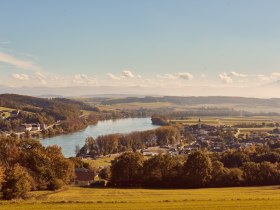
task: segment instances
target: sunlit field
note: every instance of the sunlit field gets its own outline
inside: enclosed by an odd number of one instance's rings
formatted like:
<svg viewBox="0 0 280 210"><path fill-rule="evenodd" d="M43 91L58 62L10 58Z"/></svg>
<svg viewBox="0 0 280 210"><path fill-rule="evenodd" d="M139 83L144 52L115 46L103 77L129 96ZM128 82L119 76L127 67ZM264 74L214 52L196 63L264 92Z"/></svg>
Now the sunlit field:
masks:
<svg viewBox="0 0 280 210"><path fill-rule="evenodd" d="M41 192L33 192L29 195L33 196L28 200L11 202L3 201L1 207L0 205L1 210L11 210L43 209L58 210L65 209L69 210L88 209L102 209L106 210L117 209L132 209L136 210L161 209L215 209L252 209L256 210L261 209L279 209L280 199L279 186L275 186L271 187L230 188L200 189L176 190L160 190L138 189L101 189L72 187L56 192L51 192L47 191Z"/></svg>

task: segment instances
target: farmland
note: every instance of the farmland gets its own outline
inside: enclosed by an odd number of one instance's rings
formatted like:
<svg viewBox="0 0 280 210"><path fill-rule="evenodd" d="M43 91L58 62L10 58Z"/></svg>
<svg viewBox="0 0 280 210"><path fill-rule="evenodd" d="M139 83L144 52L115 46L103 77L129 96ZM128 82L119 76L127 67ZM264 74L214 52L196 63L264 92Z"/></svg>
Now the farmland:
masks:
<svg viewBox="0 0 280 210"><path fill-rule="evenodd" d="M271 123L275 123L280 121L280 117L271 117L261 116L257 116L255 117L220 117L222 118L214 117L203 117L199 119L201 119L201 123L211 125L224 125L233 126L239 124L254 124ZM191 117L186 119L180 120L173 120L171 121L175 123L186 124L190 124L190 125L199 123L198 122L199 117Z"/></svg>
<svg viewBox="0 0 280 210"><path fill-rule="evenodd" d="M39 209L63 210L64 209L102 209L106 210L117 209L133 209L137 210L144 209L199 209L252 209L256 210L261 209L279 209L280 201L279 186L273 186L274 187L228 188L198 189L178 190L164 190L142 189L102 189L88 188L72 187L56 192L45 191L41 192L32 192L30 199L23 201L15 201L11 202L7 201L2 202L1 210L6 210L11 209L16 210Z"/></svg>
<svg viewBox="0 0 280 210"><path fill-rule="evenodd" d="M13 109L5 107L1 107L0 105L0 109L3 113L5 118L11 117L9 116L11 115L10 112L11 112L15 109Z"/></svg>

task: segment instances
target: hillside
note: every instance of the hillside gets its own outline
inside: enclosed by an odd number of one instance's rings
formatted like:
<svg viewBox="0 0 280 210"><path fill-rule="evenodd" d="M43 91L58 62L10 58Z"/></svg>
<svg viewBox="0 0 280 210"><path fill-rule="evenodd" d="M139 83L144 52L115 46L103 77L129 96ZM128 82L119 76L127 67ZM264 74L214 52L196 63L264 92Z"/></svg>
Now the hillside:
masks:
<svg viewBox="0 0 280 210"><path fill-rule="evenodd" d="M46 109L51 107L58 106L62 105L68 107L74 107L78 109L82 110L94 111L94 108L82 102L77 101L64 98L53 98L49 99L45 98L39 98L30 96L13 94L1 94L0 97L0 106L5 107L9 107L11 108L24 110L25 109L32 109L36 110Z"/></svg>
<svg viewBox="0 0 280 210"><path fill-rule="evenodd" d="M80 102L68 99L60 98L49 99L43 98L38 98L29 96L12 94L2 94L0 97L0 107L4 107L16 110L19 110L18 116L14 117L5 119L0 121L0 130L5 131L18 131L21 125L25 123L37 123L49 125L53 124L58 121L63 121L64 131L71 126L75 125L76 129L78 129L85 126L83 121L79 118L82 110L93 111L95 110L95 108ZM64 122L68 122L66 126Z"/></svg>

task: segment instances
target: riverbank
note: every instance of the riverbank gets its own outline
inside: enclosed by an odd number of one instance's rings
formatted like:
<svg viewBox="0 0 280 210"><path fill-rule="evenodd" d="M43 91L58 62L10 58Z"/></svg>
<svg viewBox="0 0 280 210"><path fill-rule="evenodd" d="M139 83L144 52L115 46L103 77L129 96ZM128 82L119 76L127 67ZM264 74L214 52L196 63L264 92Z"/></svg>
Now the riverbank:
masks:
<svg viewBox="0 0 280 210"><path fill-rule="evenodd" d="M91 136L95 138L98 136L116 133L129 133L135 131L142 131L154 129L160 126L152 125L151 118L126 118L124 119L108 120L100 121L95 125L88 125L85 129L72 133L59 135L48 138L42 138L41 143L45 146L56 145L60 146L65 157L71 157L76 155L75 150L76 146L82 147L84 145L86 138Z"/></svg>

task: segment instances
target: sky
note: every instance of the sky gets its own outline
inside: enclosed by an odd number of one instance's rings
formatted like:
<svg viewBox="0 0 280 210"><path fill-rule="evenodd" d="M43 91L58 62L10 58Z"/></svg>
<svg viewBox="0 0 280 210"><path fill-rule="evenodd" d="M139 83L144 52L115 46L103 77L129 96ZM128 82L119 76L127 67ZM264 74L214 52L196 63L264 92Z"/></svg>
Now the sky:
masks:
<svg viewBox="0 0 280 210"><path fill-rule="evenodd" d="M70 95L73 89L79 94L93 94L103 93L122 94L197 95L229 95L259 97L277 97L277 93L280 88L280 18L280 1L276 0L120 0L50 0L46 1L30 0L0 0L0 92L19 92L24 88L31 90L35 90L48 92L60 94L63 88L63 94Z"/></svg>

